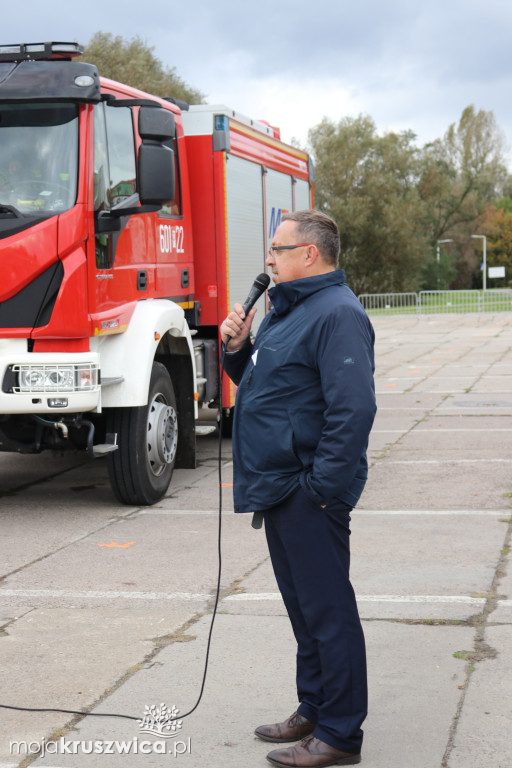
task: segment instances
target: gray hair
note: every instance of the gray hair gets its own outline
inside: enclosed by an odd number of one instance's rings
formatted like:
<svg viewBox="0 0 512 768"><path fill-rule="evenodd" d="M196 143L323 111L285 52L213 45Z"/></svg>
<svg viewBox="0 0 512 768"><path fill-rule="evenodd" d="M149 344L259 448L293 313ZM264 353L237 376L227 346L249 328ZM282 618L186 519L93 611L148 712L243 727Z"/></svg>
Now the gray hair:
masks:
<svg viewBox="0 0 512 768"><path fill-rule="evenodd" d="M315 245L324 261L330 266L337 267L340 250L340 241L338 228L336 222L329 216L315 209L306 209L306 210L284 213L281 218L283 222L287 220L296 222L297 226L297 232L301 240L308 241Z"/></svg>

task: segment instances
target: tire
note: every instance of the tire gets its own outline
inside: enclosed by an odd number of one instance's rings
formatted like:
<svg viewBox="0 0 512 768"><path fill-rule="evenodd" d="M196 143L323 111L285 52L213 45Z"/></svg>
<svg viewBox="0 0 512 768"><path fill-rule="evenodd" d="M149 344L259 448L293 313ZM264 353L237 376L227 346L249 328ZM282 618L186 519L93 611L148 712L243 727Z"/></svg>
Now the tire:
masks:
<svg viewBox="0 0 512 768"><path fill-rule="evenodd" d="M107 431L117 433L118 450L108 456L108 468L111 485L116 498L123 504L144 506L156 503L164 496L171 482L176 456L178 441L178 426L175 396L170 376L164 365L154 362L149 387L148 404L142 407L116 408L109 409L107 420Z"/></svg>

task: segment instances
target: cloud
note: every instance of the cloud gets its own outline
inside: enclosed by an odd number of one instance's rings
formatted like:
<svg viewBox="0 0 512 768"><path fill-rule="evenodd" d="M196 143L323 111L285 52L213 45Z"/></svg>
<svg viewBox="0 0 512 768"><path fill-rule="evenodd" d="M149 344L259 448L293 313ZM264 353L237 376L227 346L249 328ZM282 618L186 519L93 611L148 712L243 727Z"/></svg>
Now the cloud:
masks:
<svg viewBox="0 0 512 768"><path fill-rule="evenodd" d="M295 136L303 145L306 141L308 129L319 122L327 114L337 121L347 114L357 114L362 110L362 105L351 91L343 86L334 78L326 78L320 82L312 77L303 79L284 80L277 76L267 78L253 79L249 88L244 78L234 78L227 84L219 85L216 91L209 93L209 102L215 104L222 103L250 117L264 120L280 128L282 138L288 142Z"/></svg>
<svg viewBox="0 0 512 768"><path fill-rule="evenodd" d="M297 136L304 142L308 130L326 115L335 120L361 113L371 115L380 131L412 129L422 143L442 135L468 104L492 111L510 139L512 135L512 106L509 99L512 82L509 41L512 24L512 5L496 0L431 0L419 4L404 0L313 0L264 0L246 5L237 0L200 0L171 6L167 0L152 0L150 14L135 0L89 0L86 14L69 19L68 0L25 0L23 19L12 4L2 9L3 42L55 39L87 41L98 30L130 38L138 35L155 48L155 54L190 85L206 93L210 102L223 103L254 118L261 117L281 127L285 137Z"/></svg>

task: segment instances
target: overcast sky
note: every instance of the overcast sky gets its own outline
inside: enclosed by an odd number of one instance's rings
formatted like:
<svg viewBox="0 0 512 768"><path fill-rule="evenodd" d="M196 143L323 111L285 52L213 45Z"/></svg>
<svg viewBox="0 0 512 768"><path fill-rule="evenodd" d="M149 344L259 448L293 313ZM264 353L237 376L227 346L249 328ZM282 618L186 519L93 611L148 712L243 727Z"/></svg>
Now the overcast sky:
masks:
<svg viewBox="0 0 512 768"><path fill-rule="evenodd" d="M244 0L147 0L88 0L84 4L66 0L25 0L2 4L1 43L77 40L85 45L96 31L109 32L129 39L138 34L165 64L172 67L190 85L204 92L210 104L222 103L252 118L261 118L280 127L285 141L295 136L304 144L308 131L326 116L336 121L346 116L371 115L380 132L412 129L420 146L444 134L450 123L457 122L465 105L493 111L512 155L512 3L507 0L293 0L257 0L246 5Z"/></svg>

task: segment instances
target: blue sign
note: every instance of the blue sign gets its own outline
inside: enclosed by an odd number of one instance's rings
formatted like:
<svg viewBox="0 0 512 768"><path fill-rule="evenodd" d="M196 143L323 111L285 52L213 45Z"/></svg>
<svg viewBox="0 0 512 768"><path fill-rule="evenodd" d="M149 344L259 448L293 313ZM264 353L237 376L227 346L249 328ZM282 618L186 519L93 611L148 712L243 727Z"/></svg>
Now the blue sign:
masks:
<svg viewBox="0 0 512 768"><path fill-rule="evenodd" d="M272 209L269 227L269 232L268 237L270 241L273 237L276 230L280 224L281 220L282 209L277 209L277 210L273 207Z"/></svg>

